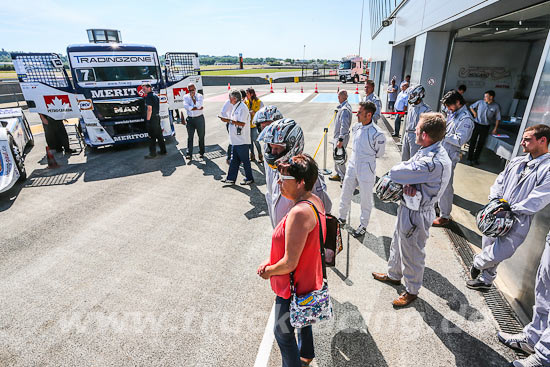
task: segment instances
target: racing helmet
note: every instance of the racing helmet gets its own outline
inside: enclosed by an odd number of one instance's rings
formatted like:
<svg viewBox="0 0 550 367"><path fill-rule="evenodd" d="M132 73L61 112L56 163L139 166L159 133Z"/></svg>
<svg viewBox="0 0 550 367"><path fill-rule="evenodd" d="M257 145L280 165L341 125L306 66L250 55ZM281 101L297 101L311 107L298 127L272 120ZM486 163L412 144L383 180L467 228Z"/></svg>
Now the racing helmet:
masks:
<svg viewBox="0 0 550 367"><path fill-rule="evenodd" d="M334 164L341 165L346 163L347 159L346 149L342 147L342 148L335 147L333 153Z"/></svg>
<svg viewBox="0 0 550 367"><path fill-rule="evenodd" d="M425 94L425 88L421 85L420 84L410 88L409 95L408 103L413 104L417 102L418 100L422 100L424 98Z"/></svg>
<svg viewBox="0 0 550 367"><path fill-rule="evenodd" d="M286 161L298 154L302 153L304 146L304 137L302 128L292 119L286 118L275 121L264 129L260 134L257 140L264 142L264 158L270 167L275 168L277 164L276 161ZM279 154L273 154L270 144L274 144L284 146L284 150Z"/></svg>
<svg viewBox="0 0 550 367"><path fill-rule="evenodd" d="M482 234L491 237L499 237L508 233L514 222L514 217L509 204L505 199L495 199L490 202L478 212L476 219L477 225Z"/></svg>
<svg viewBox="0 0 550 367"><path fill-rule="evenodd" d="M403 191L402 185L394 182L390 179L389 174L386 174L379 179L375 186L375 191L379 199L383 201L390 202L395 202L401 199Z"/></svg>
<svg viewBox="0 0 550 367"><path fill-rule="evenodd" d="M283 116L276 106L270 105L262 108L255 114L253 120L253 124L256 125L269 121L274 121L278 120L283 119Z"/></svg>

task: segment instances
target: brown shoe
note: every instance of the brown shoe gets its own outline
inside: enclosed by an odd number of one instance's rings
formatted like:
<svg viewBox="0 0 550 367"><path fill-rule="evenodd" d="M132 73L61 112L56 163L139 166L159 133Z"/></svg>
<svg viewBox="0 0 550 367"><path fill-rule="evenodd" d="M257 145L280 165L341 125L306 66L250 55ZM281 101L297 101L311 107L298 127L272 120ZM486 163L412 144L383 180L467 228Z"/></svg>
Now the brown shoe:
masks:
<svg viewBox="0 0 550 367"><path fill-rule="evenodd" d="M372 272L372 276L377 280L383 282L389 283L395 285L401 285L401 281L392 279L386 274L382 273Z"/></svg>
<svg viewBox="0 0 550 367"><path fill-rule="evenodd" d="M329 177L329 180L334 181L341 181L341 177L337 174L334 175Z"/></svg>
<svg viewBox="0 0 550 367"><path fill-rule="evenodd" d="M418 296L407 292L404 292L396 299L392 301L393 306L398 307L404 307L408 305L412 302L417 299Z"/></svg>
<svg viewBox="0 0 550 367"><path fill-rule="evenodd" d="M447 225L451 222L451 220L447 218L437 217L433 222L432 226L437 227L443 227Z"/></svg>

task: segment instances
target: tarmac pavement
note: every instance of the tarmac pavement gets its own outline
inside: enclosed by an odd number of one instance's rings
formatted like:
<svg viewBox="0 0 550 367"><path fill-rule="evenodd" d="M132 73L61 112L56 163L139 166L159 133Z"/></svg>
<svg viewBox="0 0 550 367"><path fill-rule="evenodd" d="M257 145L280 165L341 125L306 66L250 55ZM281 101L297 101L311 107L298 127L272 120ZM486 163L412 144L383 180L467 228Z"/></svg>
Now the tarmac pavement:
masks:
<svg viewBox="0 0 550 367"><path fill-rule="evenodd" d="M144 160L147 144L100 149L66 157L55 153L60 169L47 170L43 134L36 135L36 145L25 159L29 179L0 196L0 328L0 366L251 366L264 359L270 367L281 365L277 344L264 342L268 349L259 350L275 297L268 282L256 276L256 267L269 255L271 232L264 196L263 166L253 163L256 185L224 187L220 181L228 170L224 155L229 140L224 126L216 117L224 101L207 99L227 93L227 87L205 87L206 159L185 161L187 134L184 125L176 125L177 136L168 143L168 156L149 161ZM314 327L316 366L505 366L515 355L496 340L497 324L480 294L465 288L466 273L442 229L433 228L428 242L425 279L418 300L405 309L394 310L390 302L404 289L373 281L371 271L385 271L397 206L375 200L367 235L360 242L344 233L345 249L337 258L337 268L328 271L330 292L334 303L335 319ZM311 103L315 83L273 84L277 91L299 92L301 85L309 95L304 101L275 103L286 117L292 117L304 127L306 153L314 154L337 103ZM398 149L386 131L388 143L385 156L378 161L377 176L381 176L399 160ZM336 92L338 86L354 93L356 84L318 83L319 92ZM334 211L338 209L340 188L337 182L327 181ZM351 225L359 225L359 193L351 206ZM269 92L269 86L255 86L260 96ZM346 259L349 240L349 275L346 279ZM322 165L322 146L316 160ZM332 159L329 155L327 164L332 168Z"/></svg>

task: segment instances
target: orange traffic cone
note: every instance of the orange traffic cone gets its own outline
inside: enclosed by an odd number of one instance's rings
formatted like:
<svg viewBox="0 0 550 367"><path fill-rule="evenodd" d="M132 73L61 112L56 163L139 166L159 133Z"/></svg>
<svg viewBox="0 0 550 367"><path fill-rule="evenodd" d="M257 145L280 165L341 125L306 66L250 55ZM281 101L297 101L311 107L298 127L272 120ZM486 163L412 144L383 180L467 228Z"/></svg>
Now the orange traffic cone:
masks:
<svg viewBox="0 0 550 367"><path fill-rule="evenodd" d="M228 91L231 89L230 84L229 82L228 85Z"/></svg>
<svg viewBox="0 0 550 367"><path fill-rule="evenodd" d="M58 168L59 166L56 161L48 146L46 146L46 150L48 166L49 169Z"/></svg>
<svg viewBox="0 0 550 367"><path fill-rule="evenodd" d="M318 93L318 91L317 84L315 85L315 89L314 93Z"/></svg>
<svg viewBox="0 0 550 367"><path fill-rule="evenodd" d="M303 87L301 87L301 93L305 93L303 91Z"/></svg>
<svg viewBox="0 0 550 367"><path fill-rule="evenodd" d="M355 94L359 94L358 86L356 86L356 90Z"/></svg>
<svg viewBox="0 0 550 367"><path fill-rule="evenodd" d="M285 85L284 92L285 93L287 93L287 90Z"/></svg>
<svg viewBox="0 0 550 367"><path fill-rule="evenodd" d="M271 83L270 92L270 93L274 93L273 86Z"/></svg>

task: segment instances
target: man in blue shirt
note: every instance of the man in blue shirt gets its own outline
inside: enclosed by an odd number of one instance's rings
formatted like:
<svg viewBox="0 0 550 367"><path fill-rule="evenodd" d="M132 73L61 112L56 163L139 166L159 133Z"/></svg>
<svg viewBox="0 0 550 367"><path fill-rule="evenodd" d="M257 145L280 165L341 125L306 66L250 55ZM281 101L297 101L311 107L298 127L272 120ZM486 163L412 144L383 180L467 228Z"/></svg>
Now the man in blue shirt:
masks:
<svg viewBox="0 0 550 367"><path fill-rule="evenodd" d="M408 105L408 95L407 91L409 84L405 81L401 83L401 91L398 95L395 104L395 112L406 112ZM401 122L403 114L398 114L395 121L394 132L392 135L394 137L398 137L400 132Z"/></svg>
<svg viewBox="0 0 550 367"><path fill-rule="evenodd" d="M485 92L483 100L479 100L470 106L470 110L475 120L474 128L471 139L469 143L468 158L470 165L479 164L479 157L488 135L491 126L494 125L492 132L492 134L496 134L501 118L500 106L494 101L495 93L492 89Z"/></svg>
<svg viewBox="0 0 550 367"><path fill-rule="evenodd" d="M394 111L395 102L397 97L398 91L398 87L397 89L395 78L392 78L392 79L388 88L388 110L392 112Z"/></svg>

